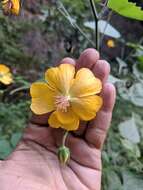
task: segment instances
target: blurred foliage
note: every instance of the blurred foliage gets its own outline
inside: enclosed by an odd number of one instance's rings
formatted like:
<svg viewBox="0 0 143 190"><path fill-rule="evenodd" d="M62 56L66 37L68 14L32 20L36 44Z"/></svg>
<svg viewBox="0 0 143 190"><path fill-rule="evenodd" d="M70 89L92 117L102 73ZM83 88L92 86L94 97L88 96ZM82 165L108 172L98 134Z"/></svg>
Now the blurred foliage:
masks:
<svg viewBox="0 0 143 190"><path fill-rule="evenodd" d="M29 108L30 102L28 89L31 82L43 77L44 70L52 65L56 64L59 60L65 56L69 56L77 58L84 49L90 47L95 47L94 21L90 5L86 0L82 1L75 0L71 1L67 0L57 1L52 0L48 3L44 1L37 1L33 4L28 1L24 1L22 11L20 17L6 17L0 12L0 62L9 66L14 76L14 83L8 86L0 85L0 159L4 159L13 149L19 140L31 114ZM121 31L114 27L114 23L107 24L111 18L111 13L108 9L102 8L101 1L96 1L98 12L101 12L99 24L100 34L102 43L101 48L101 55L109 61L111 65L111 74L108 80L116 85L117 93L117 100L113 115L112 126L105 144L103 154L103 190L141 190L143 186L143 96L143 47L142 45L143 39L136 39L137 43L133 42L128 42L127 36L123 36ZM111 48L106 45L107 40L112 38L115 47ZM119 48L118 57L114 56L114 52ZM124 26L122 27L126 30Z"/></svg>
<svg viewBox="0 0 143 190"><path fill-rule="evenodd" d="M12 103L0 103L0 159L4 159L5 157L9 155L9 154L15 147L17 143L21 137L22 131L25 127L27 118L28 118L29 106L30 105L28 101L21 101L19 102L14 104Z"/></svg>

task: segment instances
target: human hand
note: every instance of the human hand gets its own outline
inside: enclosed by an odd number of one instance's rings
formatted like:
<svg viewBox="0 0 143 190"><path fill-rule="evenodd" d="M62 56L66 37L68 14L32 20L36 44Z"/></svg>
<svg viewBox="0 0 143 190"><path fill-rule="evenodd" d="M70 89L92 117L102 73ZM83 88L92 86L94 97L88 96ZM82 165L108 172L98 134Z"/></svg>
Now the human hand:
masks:
<svg viewBox="0 0 143 190"><path fill-rule="evenodd" d="M29 125L25 132L21 141L14 152L4 161L0 161L0 189L3 190L53 190L101 190L101 176L102 172L101 153L102 148L110 123L112 115L112 112L115 100L115 89L113 85L106 82L110 71L110 65L105 60L99 60L99 55L97 51L93 49L87 49L81 54L80 58L76 61L67 57L60 62L74 64L77 69L84 67L91 69L95 76L101 79L103 84L103 89L101 95L103 98L103 105L101 110L97 114L95 119L87 123L81 122L79 130L69 135L66 142L66 146L70 148L71 154L71 158L68 164L64 166L60 164L57 155L57 150L62 141L63 133L62 129L55 129L48 127L47 120L47 114L40 116L33 116Z"/></svg>

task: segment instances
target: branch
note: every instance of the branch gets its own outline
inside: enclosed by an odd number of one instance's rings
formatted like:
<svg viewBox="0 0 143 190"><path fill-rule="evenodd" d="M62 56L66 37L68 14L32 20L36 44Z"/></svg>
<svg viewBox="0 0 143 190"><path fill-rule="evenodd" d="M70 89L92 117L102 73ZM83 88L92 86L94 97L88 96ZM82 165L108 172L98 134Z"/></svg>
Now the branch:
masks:
<svg viewBox="0 0 143 190"><path fill-rule="evenodd" d="M98 24L98 19L99 21L97 10L95 5L94 0L90 0L90 2L91 6L95 21L95 37L96 49L99 50L99 37Z"/></svg>

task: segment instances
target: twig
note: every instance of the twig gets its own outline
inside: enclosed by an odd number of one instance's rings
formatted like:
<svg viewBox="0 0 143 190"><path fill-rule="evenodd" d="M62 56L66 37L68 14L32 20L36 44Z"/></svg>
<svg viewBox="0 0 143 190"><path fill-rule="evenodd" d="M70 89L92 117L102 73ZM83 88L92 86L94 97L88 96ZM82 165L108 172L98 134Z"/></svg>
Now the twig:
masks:
<svg viewBox="0 0 143 190"><path fill-rule="evenodd" d="M109 8L107 8L108 0L106 0L104 4L103 5L102 3L103 7L99 16L99 18L100 20L102 16L106 10L107 9Z"/></svg>
<svg viewBox="0 0 143 190"><path fill-rule="evenodd" d="M93 0L90 0L90 2L91 6L95 21L95 39L96 49L99 50L99 37L98 24L98 19L99 21L98 16L97 10L95 4Z"/></svg>
<svg viewBox="0 0 143 190"><path fill-rule="evenodd" d="M73 22L72 18L68 12L65 8L63 4L60 2L60 6L58 8L59 12L70 22L72 26L76 28L86 39L86 40L92 44L92 46L95 46L95 44L90 40L86 34L87 33L83 33L85 32L74 22Z"/></svg>

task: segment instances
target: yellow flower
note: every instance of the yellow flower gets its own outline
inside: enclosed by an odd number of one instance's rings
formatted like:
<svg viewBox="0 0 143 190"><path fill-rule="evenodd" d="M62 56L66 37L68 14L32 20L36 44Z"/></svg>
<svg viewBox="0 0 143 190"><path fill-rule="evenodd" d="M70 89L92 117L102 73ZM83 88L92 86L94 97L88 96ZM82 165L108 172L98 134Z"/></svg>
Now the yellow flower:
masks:
<svg viewBox="0 0 143 190"><path fill-rule="evenodd" d="M20 11L20 0L3 0L2 2L2 6L4 14L7 14L5 15L9 14L18 15Z"/></svg>
<svg viewBox="0 0 143 190"><path fill-rule="evenodd" d="M13 81L12 74L10 73L10 69L6 66L2 64L0 64L0 82L6 85L8 85L12 83Z"/></svg>
<svg viewBox="0 0 143 190"><path fill-rule="evenodd" d="M110 48L114 48L115 47L115 43L114 40L111 39L107 41L107 46Z"/></svg>
<svg viewBox="0 0 143 190"><path fill-rule="evenodd" d="M79 121L82 120L88 121L94 118L102 105L102 98L96 94L98 94L101 92L102 86L101 82L97 77L96 79L94 75L89 69L85 68L80 69L76 74L75 71L75 67L70 64L61 64L61 66L48 69L45 74L45 82L38 82L31 85L30 91L32 98L31 108L34 113L39 115L47 113L52 112L50 116L48 121L50 126L54 128L58 128L60 127L65 129L69 131L72 130L77 130L79 126Z"/></svg>

